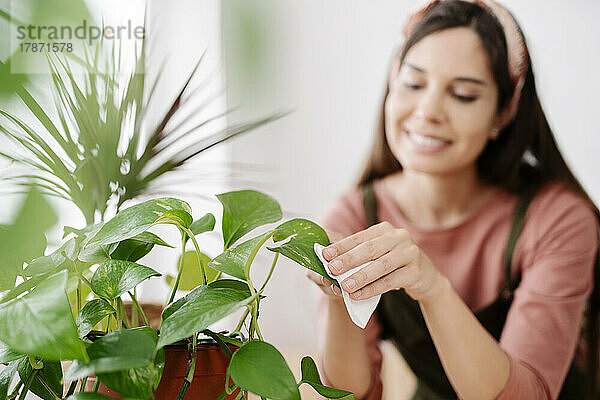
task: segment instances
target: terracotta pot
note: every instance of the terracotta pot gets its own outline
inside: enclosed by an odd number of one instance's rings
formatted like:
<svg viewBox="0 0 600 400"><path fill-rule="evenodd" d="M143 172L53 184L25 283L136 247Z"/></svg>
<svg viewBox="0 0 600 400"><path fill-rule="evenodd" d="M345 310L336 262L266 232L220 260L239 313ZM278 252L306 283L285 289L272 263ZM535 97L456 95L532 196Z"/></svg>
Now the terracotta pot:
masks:
<svg viewBox="0 0 600 400"><path fill-rule="evenodd" d="M214 400L223 392L225 385L226 371L229 363L229 359L222 349L215 343L211 343L207 341L202 341L197 345L195 370L193 380L184 397L187 400ZM165 347L165 365L160 383L155 393L156 400L172 400L176 399L184 379L187 367L188 351L186 344L175 344ZM100 383L98 393L114 399L120 399L124 397ZM89 377L86 386L86 390L91 391L96 378ZM224 398L230 400L235 399L238 391ZM231 350L236 351L236 347L230 345Z"/></svg>
<svg viewBox="0 0 600 400"><path fill-rule="evenodd" d="M146 303L141 302L140 305L144 311L149 321L151 327L155 329L159 328L161 320L161 315L164 307L160 304ZM132 302L123 302L124 309L128 323L129 327L138 326L143 326L144 322L142 317L139 313L135 307ZM133 324L133 313L137 313L137 324Z"/></svg>

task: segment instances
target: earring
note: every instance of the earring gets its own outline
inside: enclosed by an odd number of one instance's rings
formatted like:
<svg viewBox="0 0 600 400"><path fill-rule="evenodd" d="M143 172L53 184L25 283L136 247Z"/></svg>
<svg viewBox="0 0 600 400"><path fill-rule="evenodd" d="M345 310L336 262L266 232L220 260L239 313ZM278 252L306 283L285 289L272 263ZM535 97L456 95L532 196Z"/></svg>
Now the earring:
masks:
<svg viewBox="0 0 600 400"><path fill-rule="evenodd" d="M500 129L497 127L493 127L490 134L490 138L492 139L496 139L498 137Z"/></svg>

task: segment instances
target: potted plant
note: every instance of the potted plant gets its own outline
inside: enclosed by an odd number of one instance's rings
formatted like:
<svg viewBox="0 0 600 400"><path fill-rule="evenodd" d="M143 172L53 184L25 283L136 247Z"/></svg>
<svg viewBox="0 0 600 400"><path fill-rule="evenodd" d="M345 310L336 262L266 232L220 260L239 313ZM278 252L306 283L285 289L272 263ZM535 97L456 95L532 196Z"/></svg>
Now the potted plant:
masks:
<svg viewBox="0 0 600 400"><path fill-rule="evenodd" d="M97 392L98 382L89 392L85 392L87 378L94 376L114 392L133 399L182 399L188 389L192 398L243 398L249 392L271 399L300 399L298 386L305 382L326 398L354 398L351 393L322 385L314 361L308 356L302 360L302 379L297 383L280 352L263 338L259 323L259 312L265 289L280 254L324 276L328 276L313 250L314 243L329 244L326 232L316 224L306 219L292 219L247 239L255 229L282 220L280 205L268 195L250 189L217 195L223 207L221 226L223 252L206 263L199 259L197 263L204 282L176 301L175 294L185 266L181 260L175 285L163 312L159 331L147 327L129 327L123 313L123 298L128 297L137 305L133 289L143 281L160 275L157 271L135 262L156 245L163 246L167 244L150 230L158 224L172 225L180 232L181 253L185 255L185 246L190 240L198 258L201 254L202 233L214 230L215 218L209 213L194 221L191 208L186 202L173 198L153 199L122 210L109 221L88 226L80 230L67 228L64 244L54 252L29 261L19 274L24 280L9 291L0 301L0 362L9 364L0 374L0 395L6 393L12 377L18 375L20 382L12 394L22 400L30 390L44 399L106 399ZM208 367L204 362L197 364L198 354L220 346L222 370L217 392L207 393L206 385L194 378L194 370ZM251 278L252 262L265 244L274 256L268 277L259 287ZM246 310L236 327L227 332L213 332L209 325L240 309ZM79 297L71 306L66 295L68 285L89 287L94 298L88 301ZM185 378L173 385L166 373L186 369ZM177 361L169 355L183 344L185 359ZM66 360L73 361L63 377L60 362ZM83 271L94 270L89 280ZM102 334L92 331L97 326L102 327ZM197 338L200 333L214 342ZM71 382L68 388L63 388L63 382ZM247 332L241 332L246 321Z"/></svg>
<svg viewBox="0 0 600 400"><path fill-rule="evenodd" d="M86 46L86 58L78 62L76 71L67 59L54 54L47 57L56 119L21 82L15 83L15 94L21 99L29 115L16 115L0 109L0 134L15 145L0 152L0 157L12 161L15 168L5 168L1 175L4 180L12 181L17 187L35 187L44 194L64 199L77 207L87 226L102 222L120 210L127 201L155 195L157 191L165 192L174 174L190 160L201 155L210 148L281 117L276 114L244 123L226 126L213 124L229 115L228 111L216 113L199 119L190 127L193 117L200 116L219 97L209 91L191 87L204 58L203 54L175 97L155 126L148 126L146 116L162 73L149 82L146 72L146 40L143 40L129 76L123 82L118 48L108 49L105 42L100 42L95 49ZM6 279L0 279L0 291L10 289L17 274L12 269ZM159 319L161 309L160 305L142 303L142 307ZM138 316L131 301L124 304L126 313ZM194 101L201 106L191 108L187 105L200 96L203 101ZM70 299L74 300L78 295L71 285ZM83 298L89 292L85 285L77 288L83 292Z"/></svg>

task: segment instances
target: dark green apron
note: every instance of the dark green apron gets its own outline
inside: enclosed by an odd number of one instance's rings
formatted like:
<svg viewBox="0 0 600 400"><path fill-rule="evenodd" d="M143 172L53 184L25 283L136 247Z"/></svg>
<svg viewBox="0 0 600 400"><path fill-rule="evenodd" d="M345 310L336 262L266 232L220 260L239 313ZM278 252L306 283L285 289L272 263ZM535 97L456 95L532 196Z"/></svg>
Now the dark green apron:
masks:
<svg viewBox="0 0 600 400"><path fill-rule="evenodd" d="M382 330L380 339L391 339L417 377L417 389L412 400L437 400L456 399L457 396L446 375L423 317L418 302L409 297L403 289L385 293L382 297L376 311ZM534 189L519 198L514 211L509 238L504 253L505 277L505 285L495 301L474 313L477 318L496 340L499 340L513 297L514 291L520 282L520 277L511 278L511 260L516 243L524 225L525 215L530 202L536 193ZM572 363L559 396L559 400L578 400L586 398L588 378ZM377 206L373 185L369 183L363 187L364 203L368 226L378 223Z"/></svg>

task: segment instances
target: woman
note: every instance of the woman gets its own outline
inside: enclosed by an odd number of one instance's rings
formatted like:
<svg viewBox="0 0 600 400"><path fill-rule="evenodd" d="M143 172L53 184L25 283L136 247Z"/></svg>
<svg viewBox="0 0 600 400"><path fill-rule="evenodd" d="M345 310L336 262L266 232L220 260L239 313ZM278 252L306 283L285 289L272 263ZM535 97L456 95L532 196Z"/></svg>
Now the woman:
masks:
<svg viewBox="0 0 600 400"><path fill-rule="evenodd" d="M593 269L598 247L597 209L563 161L538 99L526 45L517 23L503 7L491 1L431 1L411 17L405 28L405 43L392 62L381 117L370 159L356 188L343 195L321 222L333 243L322 252L334 276L370 261L370 265L341 283L352 299L365 299L383 293L380 304L364 331L351 323L338 289L329 280L312 278L328 296L323 305L326 317L321 370L331 385L353 391L360 398L381 398L379 338L391 338L418 377L416 399L460 398L465 399L549 399L584 398L588 382L581 363L572 361L581 355L580 326L593 286Z"/></svg>

